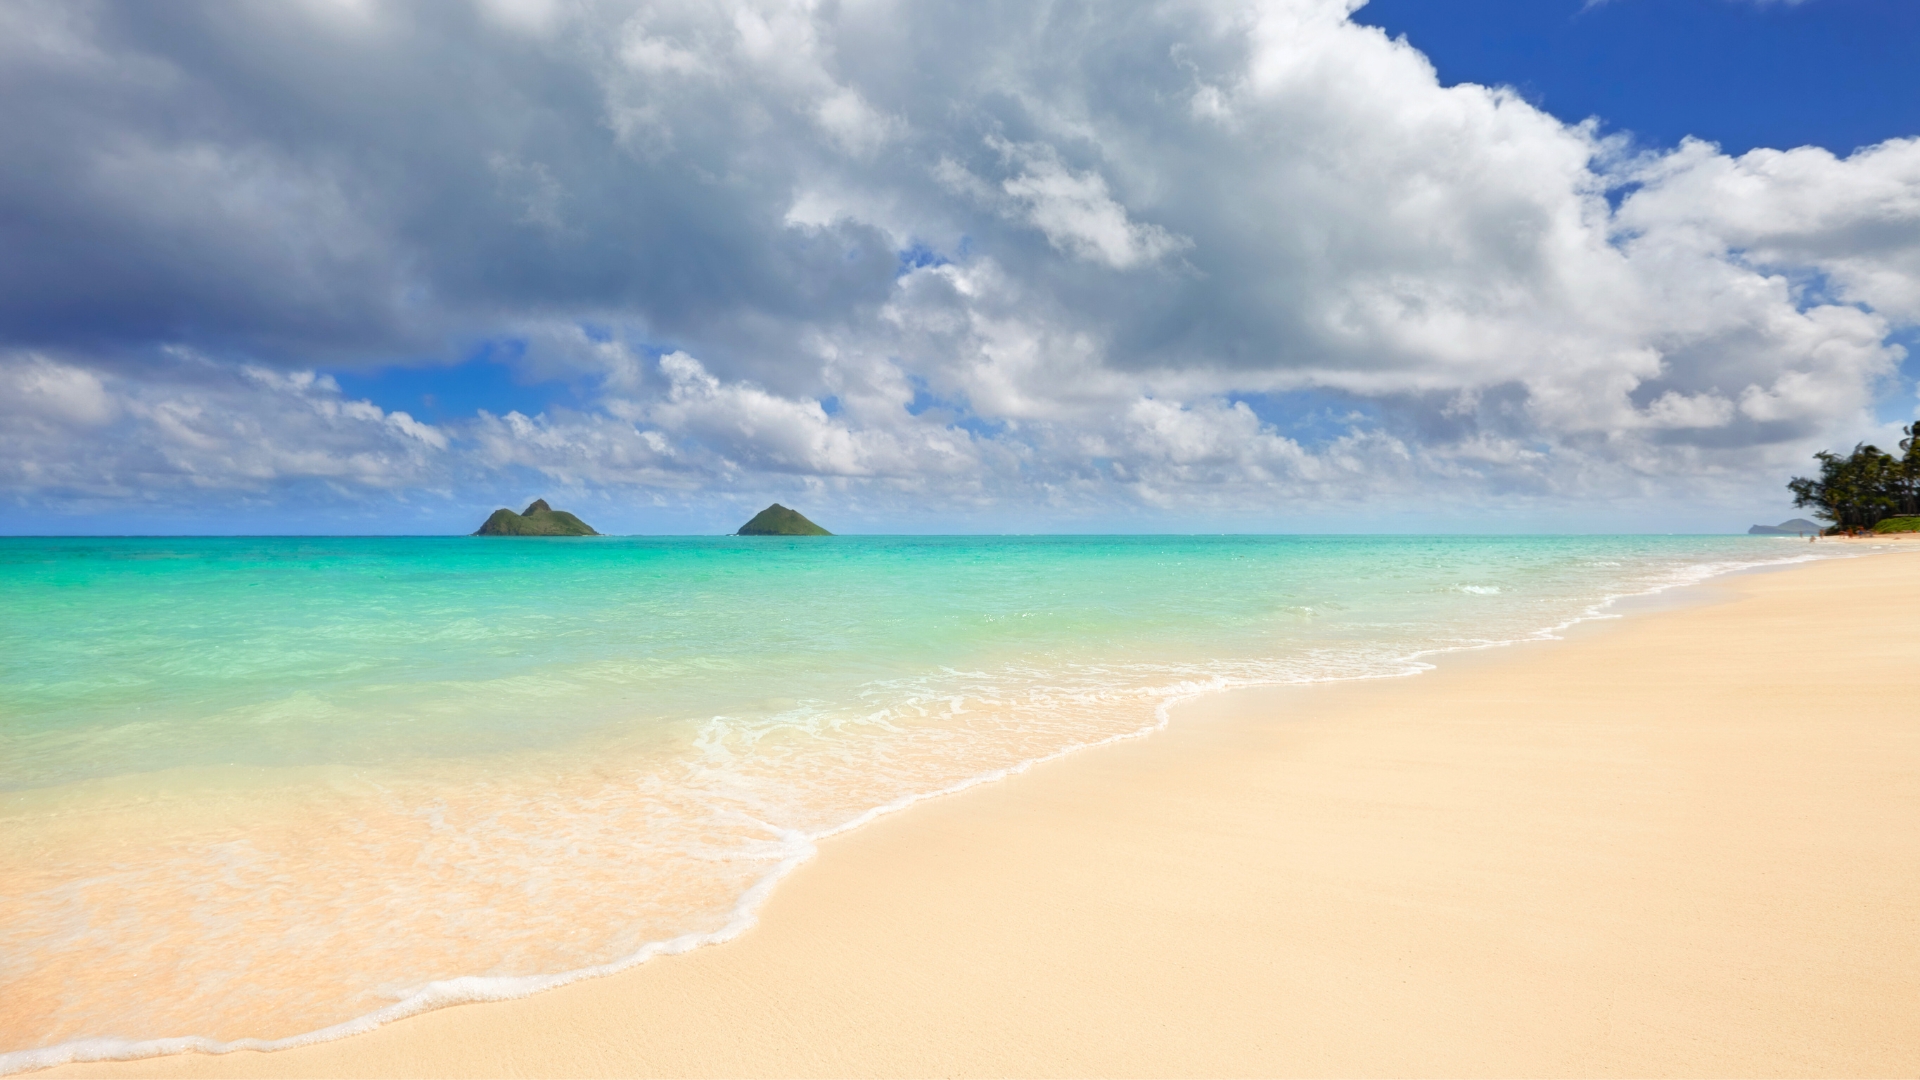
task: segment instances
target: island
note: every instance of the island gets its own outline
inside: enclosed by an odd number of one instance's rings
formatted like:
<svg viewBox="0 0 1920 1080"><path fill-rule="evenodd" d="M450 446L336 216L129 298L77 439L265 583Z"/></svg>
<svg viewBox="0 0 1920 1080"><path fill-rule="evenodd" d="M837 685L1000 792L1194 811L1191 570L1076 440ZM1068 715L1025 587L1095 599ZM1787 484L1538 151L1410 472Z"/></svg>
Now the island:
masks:
<svg viewBox="0 0 1920 1080"><path fill-rule="evenodd" d="M1825 526L1803 518L1794 518L1774 526L1754 525L1748 529L1748 535L1786 536L1798 536L1819 535L1825 531Z"/></svg>
<svg viewBox="0 0 1920 1080"><path fill-rule="evenodd" d="M760 512L738 530L736 535L745 536L830 536L834 534L814 523L798 512L775 503Z"/></svg>
<svg viewBox="0 0 1920 1080"><path fill-rule="evenodd" d="M524 512L517 514L506 508L497 509L473 535L480 536L596 536L601 534L569 512L553 510L543 498L531 503Z"/></svg>

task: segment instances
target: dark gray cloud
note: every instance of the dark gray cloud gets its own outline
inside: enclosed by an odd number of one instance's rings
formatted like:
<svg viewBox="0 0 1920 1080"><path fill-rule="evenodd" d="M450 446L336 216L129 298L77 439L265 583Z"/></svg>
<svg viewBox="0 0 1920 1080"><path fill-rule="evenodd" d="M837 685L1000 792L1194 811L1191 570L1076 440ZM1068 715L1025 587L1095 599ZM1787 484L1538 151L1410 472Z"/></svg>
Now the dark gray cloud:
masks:
<svg viewBox="0 0 1920 1080"><path fill-rule="evenodd" d="M16 44L8 59L0 121L10 152L0 174L7 259L0 282L0 330L14 346L132 347L169 343L286 364L377 362L447 348L450 341L527 319L616 312L666 337L719 332L743 315L777 324L831 317L884 300L896 262L884 236L850 222L804 235L784 227L792 158L740 139L738 111L720 94L687 103L666 154L623 142L609 118L593 40L530 38L463 5L410 5L364 16L277 5L132 5L20 8L14 18L41 21L54 47Z"/></svg>

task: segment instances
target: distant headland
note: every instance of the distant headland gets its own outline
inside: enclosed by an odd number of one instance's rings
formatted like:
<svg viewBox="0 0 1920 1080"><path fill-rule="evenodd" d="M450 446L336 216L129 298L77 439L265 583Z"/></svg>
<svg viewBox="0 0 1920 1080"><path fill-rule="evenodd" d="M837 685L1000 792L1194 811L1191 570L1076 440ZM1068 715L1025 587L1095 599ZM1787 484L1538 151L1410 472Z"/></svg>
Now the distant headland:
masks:
<svg viewBox="0 0 1920 1080"><path fill-rule="evenodd" d="M736 535L745 536L830 536L834 534L814 523L798 512L775 503L763 510L739 528Z"/></svg>
<svg viewBox="0 0 1920 1080"><path fill-rule="evenodd" d="M1749 528L1748 533L1752 535L1787 536L1800 536L1819 535L1825 531L1825 527L1815 522L1802 518L1794 518L1774 526L1756 525Z"/></svg>
<svg viewBox="0 0 1920 1080"><path fill-rule="evenodd" d="M517 514L505 507L495 511L473 535L480 536L596 536L601 534L569 512L553 510L543 498L530 504L524 512Z"/></svg>

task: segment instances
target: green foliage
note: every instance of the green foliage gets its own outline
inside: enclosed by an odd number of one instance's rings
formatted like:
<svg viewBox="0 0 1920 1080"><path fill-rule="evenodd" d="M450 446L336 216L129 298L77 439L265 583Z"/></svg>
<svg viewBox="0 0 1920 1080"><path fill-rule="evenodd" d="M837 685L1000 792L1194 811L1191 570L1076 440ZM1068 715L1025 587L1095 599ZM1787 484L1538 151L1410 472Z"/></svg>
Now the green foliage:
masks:
<svg viewBox="0 0 1920 1080"><path fill-rule="evenodd" d="M831 536L830 532L812 522L797 512L776 503L763 510L738 530L738 535L747 536L779 535L784 536Z"/></svg>
<svg viewBox="0 0 1920 1080"><path fill-rule="evenodd" d="M1814 456L1822 467L1818 477L1796 477L1788 483L1797 507L1809 508L1820 518L1842 529L1873 528L1885 517L1920 514L1920 422L1902 429L1907 437L1899 443L1903 454L1898 458L1869 444L1857 445L1846 458L1824 450Z"/></svg>
<svg viewBox="0 0 1920 1080"><path fill-rule="evenodd" d="M572 513L552 510L544 500L536 500L521 514L516 514L509 509L503 508L494 512L474 535L485 536L589 536L600 535Z"/></svg>
<svg viewBox="0 0 1920 1080"><path fill-rule="evenodd" d="M1920 516L1900 516L1882 519L1874 527L1875 533L1920 533Z"/></svg>

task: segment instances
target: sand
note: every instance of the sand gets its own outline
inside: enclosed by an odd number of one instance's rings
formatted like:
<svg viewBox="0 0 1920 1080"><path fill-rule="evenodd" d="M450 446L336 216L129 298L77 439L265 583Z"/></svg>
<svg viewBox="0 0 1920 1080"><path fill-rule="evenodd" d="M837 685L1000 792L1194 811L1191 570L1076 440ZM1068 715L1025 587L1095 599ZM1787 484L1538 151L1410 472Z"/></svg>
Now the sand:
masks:
<svg viewBox="0 0 1920 1080"><path fill-rule="evenodd" d="M1010 780L921 805L833 841L774 893L759 926L738 940L522 1000L442 1009L351 1039L296 1050L69 1066L66 1074L359 1076L552 1075L1920 1075L1920 559L1904 552L1734 578L1688 592L1687 605L1579 628L1565 640L1456 656L1414 679L1229 693L1182 707L1167 733L1057 761Z"/></svg>

